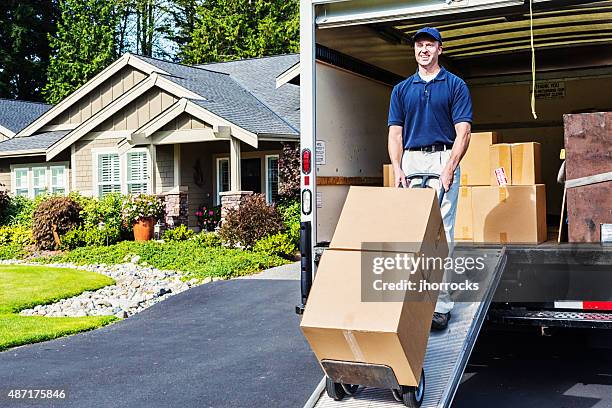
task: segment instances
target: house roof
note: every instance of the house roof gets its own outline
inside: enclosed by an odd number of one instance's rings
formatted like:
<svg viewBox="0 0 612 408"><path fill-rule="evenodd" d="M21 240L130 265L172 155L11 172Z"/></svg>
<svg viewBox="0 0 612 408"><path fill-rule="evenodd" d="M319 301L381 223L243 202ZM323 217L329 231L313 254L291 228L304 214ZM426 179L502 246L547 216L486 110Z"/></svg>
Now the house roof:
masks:
<svg viewBox="0 0 612 408"><path fill-rule="evenodd" d="M247 60L257 66L253 69L247 70L249 63L237 65L233 62L200 66L189 66L143 57L139 57L148 63L166 71L169 75L159 75L201 96L205 99L193 101L199 105L247 130L256 134L276 135L299 135L299 111L295 114L295 107L299 107L299 90L275 89L275 72L284 70L293 63L293 59L281 54L281 56ZM249 76L259 77L263 83L257 84ZM279 96L272 96L275 91ZM265 59L267 64L261 64Z"/></svg>
<svg viewBox="0 0 612 408"><path fill-rule="evenodd" d="M299 131L300 122L299 101L299 86L291 84L286 84L276 89L276 78L295 64L299 62L299 54L282 55L233 61L229 62L204 64L199 67L228 74L263 103L290 124L294 128Z"/></svg>
<svg viewBox="0 0 612 408"><path fill-rule="evenodd" d="M20 131L33 121L52 107L52 105L36 102L6 99L0 99L0 125L13 133L9 136L12 136Z"/></svg>
<svg viewBox="0 0 612 408"><path fill-rule="evenodd" d="M60 131L53 131L40 133L32 136L15 137L4 141L0 142L0 156L10 156L28 153L33 154L39 153L44 154L47 148L48 148L61 139L70 131L68 130L64 130Z"/></svg>

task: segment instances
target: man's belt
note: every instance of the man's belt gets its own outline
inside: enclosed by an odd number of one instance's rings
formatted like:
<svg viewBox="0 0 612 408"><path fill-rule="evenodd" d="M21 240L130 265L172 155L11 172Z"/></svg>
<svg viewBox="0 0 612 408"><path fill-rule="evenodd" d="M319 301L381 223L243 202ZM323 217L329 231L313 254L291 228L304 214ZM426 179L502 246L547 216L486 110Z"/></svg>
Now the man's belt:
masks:
<svg viewBox="0 0 612 408"><path fill-rule="evenodd" d="M408 148L409 151L413 151L432 152L437 152L442 151L451 150L453 146L452 145L442 144L434 144L428 146L414 147Z"/></svg>

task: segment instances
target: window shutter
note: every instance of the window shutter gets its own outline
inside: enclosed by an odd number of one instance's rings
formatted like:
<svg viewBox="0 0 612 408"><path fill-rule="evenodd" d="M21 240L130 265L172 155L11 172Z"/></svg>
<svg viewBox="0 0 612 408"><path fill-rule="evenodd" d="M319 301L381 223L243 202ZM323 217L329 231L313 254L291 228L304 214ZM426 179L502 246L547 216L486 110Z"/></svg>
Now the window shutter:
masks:
<svg viewBox="0 0 612 408"><path fill-rule="evenodd" d="M127 155L127 170L128 192L134 194L146 193L147 191L149 176L148 157L146 152L129 152Z"/></svg>

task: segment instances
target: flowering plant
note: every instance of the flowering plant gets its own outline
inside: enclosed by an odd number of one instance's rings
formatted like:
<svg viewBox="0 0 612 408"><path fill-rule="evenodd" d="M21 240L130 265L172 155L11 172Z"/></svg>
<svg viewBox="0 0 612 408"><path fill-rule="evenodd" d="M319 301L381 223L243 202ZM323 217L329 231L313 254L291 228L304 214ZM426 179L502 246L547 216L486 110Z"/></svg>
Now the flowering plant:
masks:
<svg viewBox="0 0 612 408"><path fill-rule="evenodd" d="M218 226L221 218L221 206L213 206L209 207L203 206L196 210L195 215L197 219L197 223L203 230L212 231Z"/></svg>
<svg viewBox="0 0 612 408"><path fill-rule="evenodd" d="M141 194L136 196L130 195L123 200L122 207L122 213L123 221L128 225L132 225L137 222L144 219L151 218L158 220L163 214L163 205L161 200L155 195L149 195Z"/></svg>

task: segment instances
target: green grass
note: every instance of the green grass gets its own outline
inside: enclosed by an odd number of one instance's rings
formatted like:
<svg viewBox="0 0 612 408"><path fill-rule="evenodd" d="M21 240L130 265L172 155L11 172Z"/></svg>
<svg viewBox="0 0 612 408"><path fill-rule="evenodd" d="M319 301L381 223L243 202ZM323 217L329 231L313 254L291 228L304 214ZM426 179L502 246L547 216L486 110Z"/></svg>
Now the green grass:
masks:
<svg viewBox="0 0 612 408"><path fill-rule="evenodd" d="M71 334L100 327L117 319L113 316L79 317L59 317L21 316L17 314L20 310L33 307L40 304L49 304L64 298L75 296L87 290L95 290L114 283L111 278L92 272L61 268L53 268L41 266L18 266L0 265L0 351L15 346L52 339Z"/></svg>
<svg viewBox="0 0 612 408"><path fill-rule="evenodd" d="M99 247L85 247L77 248L67 253L46 258L38 258L37 262L68 262L80 265L89 264L113 264L129 262L132 257L136 255L140 256L140 263L163 269L175 270L184 272L186 279L191 278L218 277L227 278L254 273L275 266L290 262L276 255L267 255L257 252L213 246L204 246L195 241L185 241L161 243L152 241L144 242L124 241L114 245Z"/></svg>

